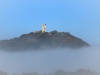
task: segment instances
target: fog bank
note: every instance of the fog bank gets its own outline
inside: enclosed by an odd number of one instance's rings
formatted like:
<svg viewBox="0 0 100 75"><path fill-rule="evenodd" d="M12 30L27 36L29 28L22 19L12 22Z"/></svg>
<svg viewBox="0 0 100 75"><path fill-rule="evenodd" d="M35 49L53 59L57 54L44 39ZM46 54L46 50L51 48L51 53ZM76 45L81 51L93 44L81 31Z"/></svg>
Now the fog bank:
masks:
<svg viewBox="0 0 100 75"><path fill-rule="evenodd" d="M91 70L100 72L100 66L99 68L100 62L100 48L98 47L90 47L88 48L84 48L76 50L65 49L51 50L45 51L47 50L43 51L34 51L18 52L6 52L0 51L0 70L2 70L9 73L10 74L14 73L35 72L41 74L53 72L57 70L62 69L68 71L76 71L76 70L81 68L86 69L91 69Z"/></svg>

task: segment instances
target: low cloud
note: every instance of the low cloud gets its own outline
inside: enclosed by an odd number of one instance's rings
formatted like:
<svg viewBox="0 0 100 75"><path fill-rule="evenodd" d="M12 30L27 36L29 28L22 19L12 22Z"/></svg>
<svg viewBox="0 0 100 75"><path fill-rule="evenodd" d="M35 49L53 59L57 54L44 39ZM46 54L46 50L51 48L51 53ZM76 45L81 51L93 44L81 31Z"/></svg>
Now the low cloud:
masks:
<svg viewBox="0 0 100 75"><path fill-rule="evenodd" d="M60 69L67 71L76 71L76 70L81 68L86 69L90 69L94 71L100 72L100 66L99 68L100 62L100 47L87 47L89 48L76 49L78 50L65 49L49 50L41 51L43 50L38 51L34 51L18 52L12 52L14 53L9 52L5 52L1 51L0 54L0 69L4 71L10 73L8 74L19 73L31 73L35 72L41 74L47 73L51 73Z"/></svg>

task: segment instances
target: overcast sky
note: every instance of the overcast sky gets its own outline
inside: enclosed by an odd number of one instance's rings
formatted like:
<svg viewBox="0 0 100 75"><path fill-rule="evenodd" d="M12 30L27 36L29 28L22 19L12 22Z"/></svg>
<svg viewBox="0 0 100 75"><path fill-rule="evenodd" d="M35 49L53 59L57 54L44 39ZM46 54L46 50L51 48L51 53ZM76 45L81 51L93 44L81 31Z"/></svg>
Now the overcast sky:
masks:
<svg viewBox="0 0 100 75"><path fill-rule="evenodd" d="M93 45L100 45L100 9L100 0L0 0L0 39L8 39L16 37L18 37L22 34L23 34L35 31L41 30L41 25L43 24L47 24L47 30L48 32L53 30L69 32L74 35L88 42Z"/></svg>

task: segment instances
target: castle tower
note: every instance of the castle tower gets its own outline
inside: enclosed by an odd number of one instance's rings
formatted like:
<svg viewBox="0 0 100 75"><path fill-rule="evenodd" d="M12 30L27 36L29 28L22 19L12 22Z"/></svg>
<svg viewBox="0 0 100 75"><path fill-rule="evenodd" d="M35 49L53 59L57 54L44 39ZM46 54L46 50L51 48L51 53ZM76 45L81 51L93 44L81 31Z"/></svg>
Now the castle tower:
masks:
<svg viewBox="0 0 100 75"><path fill-rule="evenodd" d="M46 31L46 24L42 25L42 32L45 33Z"/></svg>

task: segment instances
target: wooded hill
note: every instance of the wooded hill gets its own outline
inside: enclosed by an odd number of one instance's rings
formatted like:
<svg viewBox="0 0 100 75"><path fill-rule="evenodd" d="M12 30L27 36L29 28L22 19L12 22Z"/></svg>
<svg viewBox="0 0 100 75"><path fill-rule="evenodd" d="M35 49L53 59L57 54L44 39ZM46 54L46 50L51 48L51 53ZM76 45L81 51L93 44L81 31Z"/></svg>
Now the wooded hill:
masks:
<svg viewBox="0 0 100 75"><path fill-rule="evenodd" d="M75 49L85 47L90 46L90 45L81 39L74 36L67 32L57 32L56 30L54 31L42 33L42 31L32 32L31 32L28 34L24 34L17 38L12 39L8 40L1 40L0 43L0 49L2 50L6 50L10 51L9 50L13 51L24 50L38 50L42 49L40 50L44 49L42 50L49 49L64 48L68 48Z"/></svg>

